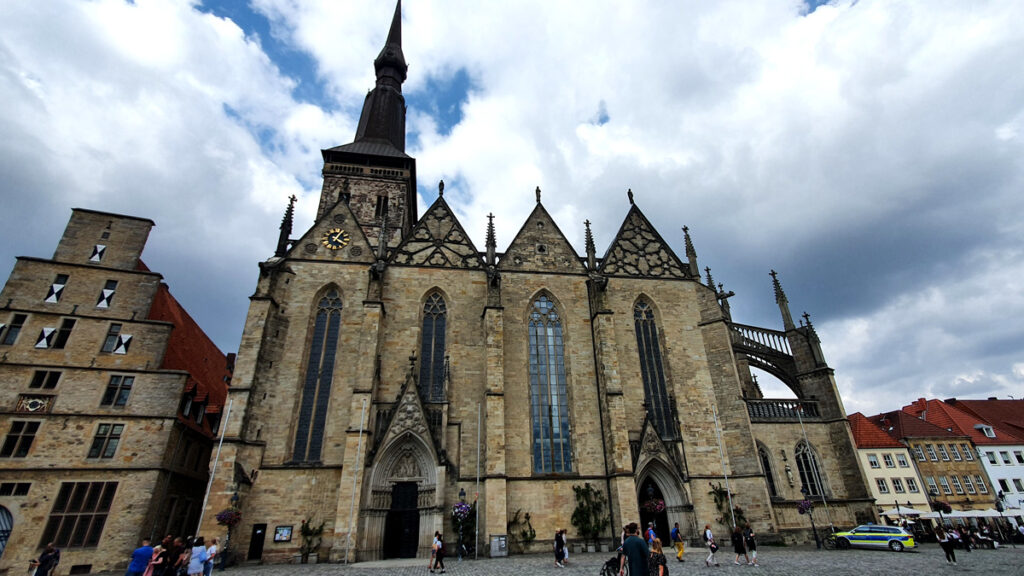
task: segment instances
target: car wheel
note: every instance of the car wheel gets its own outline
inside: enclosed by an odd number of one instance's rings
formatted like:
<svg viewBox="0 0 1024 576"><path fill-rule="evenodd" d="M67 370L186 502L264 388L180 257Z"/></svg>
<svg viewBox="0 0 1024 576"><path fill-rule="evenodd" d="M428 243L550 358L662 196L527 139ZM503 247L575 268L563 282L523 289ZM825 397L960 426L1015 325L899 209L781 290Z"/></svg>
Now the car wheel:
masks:
<svg viewBox="0 0 1024 576"><path fill-rule="evenodd" d="M896 552L900 552L904 550L904 545L900 541L894 540L889 541L889 547L892 551Z"/></svg>
<svg viewBox="0 0 1024 576"><path fill-rule="evenodd" d="M846 550L850 548L850 543L847 539L843 538L836 539L836 547L841 550Z"/></svg>

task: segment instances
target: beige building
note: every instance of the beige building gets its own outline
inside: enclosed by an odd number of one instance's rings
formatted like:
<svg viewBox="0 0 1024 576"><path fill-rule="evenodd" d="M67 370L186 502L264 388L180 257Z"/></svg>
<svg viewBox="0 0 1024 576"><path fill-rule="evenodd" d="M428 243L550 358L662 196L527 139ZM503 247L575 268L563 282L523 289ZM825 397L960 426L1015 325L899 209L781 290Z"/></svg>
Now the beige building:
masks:
<svg viewBox="0 0 1024 576"><path fill-rule="evenodd" d="M865 474L870 489L879 513L891 510L897 510L896 514L890 516L888 520L897 521L902 509L911 509L920 512L928 512L930 508L927 492L914 464L914 458L907 446L891 436L887 432L858 412L849 416L849 420L858 451L860 465Z"/></svg>
<svg viewBox="0 0 1024 576"><path fill-rule="evenodd" d="M48 541L62 549L60 573L84 573L124 566L141 537L194 531L206 485L212 433L217 428L229 376L227 359L210 341L170 293L160 274L148 270L139 258L154 222L144 219L75 208L52 259L20 257L0 295L0 431L5 435L0 450L0 571L22 572Z"/></svg>
<svg viewBox="0 0 1024 576"><path fill-rule="evenodd" d="M723 487L728 483L740 520L749 520L764 539L807 539L808 521L796 511L804 486L815 499L825 497L834 524L847 526L876 518L839 394L810 320L794 326L780 283L772 281L784 324L780 331L734 323L724 288L700 277L697 255L687 232L685 258L676 255L629 194L621 227L601 257L587 228L585 254L577 254L536 192L536 207L502 253L490 222L483 251L476 248L442 192L422 216L417 213L416 160L405 153L405 103L400 89L406 76L399 6L384 48L374 63L378 85L367 95L354 142L323 151L323 187L315 222L293 240L291 205L286 213L276 254L262 264L246 321L230 394L234 404L203 530L207 536L225 533L210 517L238 492L243 519L232 537L240 554L252 560L286 561L300 551L302 521L324 526L320 560L427 556L434 531L443 531L454 544L451 510L463 492L471 502L479 489L479 537L483 553L497 552L517 512L530 513L538 536L531 549L546 550L555 527L568 527L570 541L581 537L570 521L576 505L574 488L590 484L608 503L599 537L610 543L625 521L654 521L663 539L675 521L692 540L706 522L722 533L733 522ZM753 365L788 383L796 399L764 399L750 374Z"/></svg>

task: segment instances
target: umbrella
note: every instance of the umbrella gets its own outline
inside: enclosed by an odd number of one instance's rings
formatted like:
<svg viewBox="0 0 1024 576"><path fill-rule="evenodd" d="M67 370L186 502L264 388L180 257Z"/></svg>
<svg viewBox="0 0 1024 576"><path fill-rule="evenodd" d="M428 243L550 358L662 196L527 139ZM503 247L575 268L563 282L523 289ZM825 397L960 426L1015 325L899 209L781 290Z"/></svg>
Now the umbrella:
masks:
<svg viewBox="0 0 1024 576"><path fill-rule="evenodd" d="M908 507L902 506L897 509L895 508L887 510L881 513L881 515L886 516L892 517L903 516L919 516L925 513L924 512Z"/></svg>

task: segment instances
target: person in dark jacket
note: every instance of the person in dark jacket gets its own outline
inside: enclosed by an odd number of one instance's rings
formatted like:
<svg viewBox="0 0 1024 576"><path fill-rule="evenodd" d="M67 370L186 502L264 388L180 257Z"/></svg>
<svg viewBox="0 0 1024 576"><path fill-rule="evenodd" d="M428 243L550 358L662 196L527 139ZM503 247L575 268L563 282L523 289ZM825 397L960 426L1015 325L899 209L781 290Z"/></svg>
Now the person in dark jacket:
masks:
<svg viewBox="0 0 1024 576"><path fill-rule="evenodd" d="M30 565L36 568L35 572L36 576L51 576L53 571L59 563L60 559L60 551L56 548L54 542L49 542L42 553L37 560L30 561Z"/></svg>
<svg viewBox="0 0 1024 576"><path fill-rule="evenodd" d="M735 565L740 565L739 558L741 554L745 557L745 562L748 563L750 562L749 558L747 554L742 529L737 524L734 529L731 535L731 541L734 548L735 555L734 562Z"/></svg>
<svg viewBox="0 0 1024 576"><path fill-rule="evenodd" d="M629 562L629 575L644 575L648 573L648 566L649 550L647 544L640 536L640 527L635 523L631 523L627 525L627 537L622 547L623 554L620 563L619 575L625 574L625 565Z"/></svg>

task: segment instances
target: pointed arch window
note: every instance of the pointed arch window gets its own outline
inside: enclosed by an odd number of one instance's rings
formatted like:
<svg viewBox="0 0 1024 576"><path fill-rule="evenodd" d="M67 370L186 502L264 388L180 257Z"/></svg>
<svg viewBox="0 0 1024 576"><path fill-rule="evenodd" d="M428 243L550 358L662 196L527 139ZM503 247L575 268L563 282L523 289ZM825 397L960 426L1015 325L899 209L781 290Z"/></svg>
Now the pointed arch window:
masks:
<svg viewBox="0 0 1024 576"><path fill-rule="evenodd" d="M297 428L293 452L293 462L315 462L320 460L325 426L333 376L341 319L342 301L337 289L331 289L319 299L314 323L312 341L310 345L304 384L297 422Z"/></svg>
<svg viewBox="0 0 1024 576"><path fill-rule="evenodd" d="M646 405L649 418L663 440L674 440L678 435L672 423L671 407L668 395L658 332L652 308L648 302L641 300L634 305L635 329L639 353Z"/></svg>
<svg viewBox="0 0 1024 576"><path fill-rule="evenodd" d="M818 496L823 494L823 484L818 459L813 449L803 442L801 442L797 445L795 453L797 464L802 486L807 488L808 495Z"/></svg>
<svg viewBox="0 0 1024 576"><path fill-rule="evenodd" d="M569 421L562 330L561 322L553 303L547 296L541 295L533 302L529 322L529 363L534 469L534 473L563 473L572 471L571 452L571 433Z"/></svg>
<svg viewBox="0 0 1024 576"><path fill-rule="evenodd" d="M424 305L423 314L420 372L418 386L421 398L427 402L443 402L445 398L445 388L444 384L446 369L445 349L447 308L445 301L441 295L435 292L428 297Z"/></svg>
<svg viewBox="0 0 1024 576"><path fill-rule="evenodd" d="M758 446L758 454L765 476L769 491L770 497L774 497L778 496L777 488L776 488L773 471L771 463L771 459L766 448L763 446Z"/></svg>

